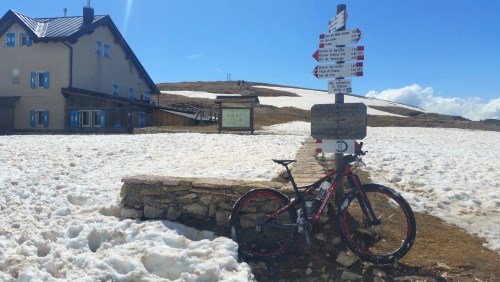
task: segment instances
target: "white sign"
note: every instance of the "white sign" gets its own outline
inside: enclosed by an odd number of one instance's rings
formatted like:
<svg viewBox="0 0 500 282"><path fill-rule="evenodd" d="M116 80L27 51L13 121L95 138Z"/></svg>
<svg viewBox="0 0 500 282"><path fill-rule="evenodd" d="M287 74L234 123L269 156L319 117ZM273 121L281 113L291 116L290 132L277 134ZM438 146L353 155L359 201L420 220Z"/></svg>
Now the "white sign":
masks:
<svg viewBox="0 0 500 282"><path fill-rule="evenodd" d="M319 153L331 153L350 154L354 154L355 152L355 140L343 140L323 139L317 139L316 142L316 152Z"/></svg>
<svg viewBox="0 0 500 282"><path fill-rule="evenodd" d="M341 28L345 27L347 19L347 14L344 9L343 11L336 15L333 19L329 21L329 32L333 32Z"/></svg>
<svg viewBox="0 0 500 282"><path fill-rule="evenodd" d="M352 92L352 83L351 79L338 79L334 80L329 80L328 83L328 93L330 94L343 93L347 94Z"/></svg>
<svg viewBox="0 0 500 282"><path fill-rule="evenodd" d="M313 70L313 74L318 78L333 78L348 77L363 76L363 62L355 62L357 63L336 64L316 66Z"/></svg>
<svg viewBox="0 0 500 282"><path fill-rule="evenodd" d="M330 46L338 46L347 45L351 44L356 43L361 39L362 34L359 29L355 29L347 31L340 31L332 33L324 34L320 34L320 41L319 48L324 48Z"/></svg>
<svg viewBox="0 0 500 282"><path fill-rule="evenodd" d="M327 48L319 49L313 54L313 58L315 58L319 62L325 62L356 61L360 61L364 60L364 46L355 46L353 47L347 47Z"/></svg>

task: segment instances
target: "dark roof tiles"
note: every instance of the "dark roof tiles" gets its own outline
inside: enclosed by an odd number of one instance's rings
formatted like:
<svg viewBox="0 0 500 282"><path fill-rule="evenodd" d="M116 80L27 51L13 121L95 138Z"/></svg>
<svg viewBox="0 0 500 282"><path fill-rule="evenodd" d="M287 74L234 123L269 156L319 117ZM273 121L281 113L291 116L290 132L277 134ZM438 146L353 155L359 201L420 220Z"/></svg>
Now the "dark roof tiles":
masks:
<svg viewBox="0 0 500 282"><path fill-rule="evenodd" d="M52 38L69 37L73 35L86 26L83 23L83 17L79 16L69 17L41 18L31 18L17 12L11 11L30 28L32 32L36 34L40 38ZM95 15L92 24L102 19L107 16L101 15Z"/></svg>

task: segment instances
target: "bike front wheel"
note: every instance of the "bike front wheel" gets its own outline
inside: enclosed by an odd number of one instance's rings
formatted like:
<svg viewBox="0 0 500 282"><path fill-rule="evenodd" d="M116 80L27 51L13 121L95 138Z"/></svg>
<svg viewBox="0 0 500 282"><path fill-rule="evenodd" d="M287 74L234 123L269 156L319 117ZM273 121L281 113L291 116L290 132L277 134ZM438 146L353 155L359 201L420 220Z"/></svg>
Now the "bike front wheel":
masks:
<svg viewBox="0 0 500 282"><path fill-rule="evenodd" d="M339 210L339 227L342 238L353 252L362 259L375 264L383 264L392 263L405 255L410 249L414 242L416 234L416 224L414 215L409 205L403 197L395 191L385 186L374 184L368 184L361 187L362 191L351 192L345 197ZM374 222L368 219L365 207L361 193L365 194L378 222Z"/></svg>
<svg viewBox="0 0 500 282"><path fill-rule="evenodd" d="M274 259L284 254L293 242L296 232L296 224L297 214L294 208L289 208L269 220L268 217L291 202L285 195L274 189L255 189L242 196L234 205L230 220L231 237L239 244L239 251L244 256L259 259Z"/></svg>

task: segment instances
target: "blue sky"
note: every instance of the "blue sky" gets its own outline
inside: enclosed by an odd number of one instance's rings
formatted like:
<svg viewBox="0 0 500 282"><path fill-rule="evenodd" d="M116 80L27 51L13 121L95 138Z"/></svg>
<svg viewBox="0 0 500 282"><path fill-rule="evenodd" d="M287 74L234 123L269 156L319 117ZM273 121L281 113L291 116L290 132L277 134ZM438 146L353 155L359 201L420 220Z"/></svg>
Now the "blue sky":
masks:
<svg viewBox="0 0 500 282"><path fill-rule="evenodd" d="M310 73L317 63L311 56L317 48L319 34L327 32L328 20L336 14L336 4L347 3L348 15L347 28L360 28L364 35L359 44L365 46L364 77L353 79L353 93L364 95L370 91L372 96L382 95L386 89L400 89L411 86L418 86L413 98L401 101L407 102L427 96L447 99L456 98L477 103L487 103L500 97L500 1L490 0L478 1L436 0L394 0L390 1L264 0L92 0L91 4L98 14L109 14L121 31L155 82L200 81L225 80L227 73L231 73L232 79L273 83L321 89L327 89L327 81L317 79ZM22 0L0 0L0 13L12 9L32 17L62 16L64 7L68 7L68 15L81 15L85 0L53 0L41 2Z"/></svg>

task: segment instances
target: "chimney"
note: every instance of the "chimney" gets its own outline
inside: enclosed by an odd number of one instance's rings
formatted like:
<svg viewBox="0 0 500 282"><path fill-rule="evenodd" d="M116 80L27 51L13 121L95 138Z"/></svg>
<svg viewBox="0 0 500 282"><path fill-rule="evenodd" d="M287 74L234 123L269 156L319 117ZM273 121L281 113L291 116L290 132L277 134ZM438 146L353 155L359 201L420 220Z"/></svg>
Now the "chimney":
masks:
<svg viewBox="0 0 500 282"><path fill-rule="evenodd" d="M83 24L86 25L90 24L93 22L94 18L94 10L91 6L90 8L90 0L87 1L87 6L83 8Z"/></svg>
<svg viewBox="0 0 500 282"><path fill-rule="evenodd" d="M64 8L63 11L64 13L64 17L67 17L67 8Z"/></svg>

